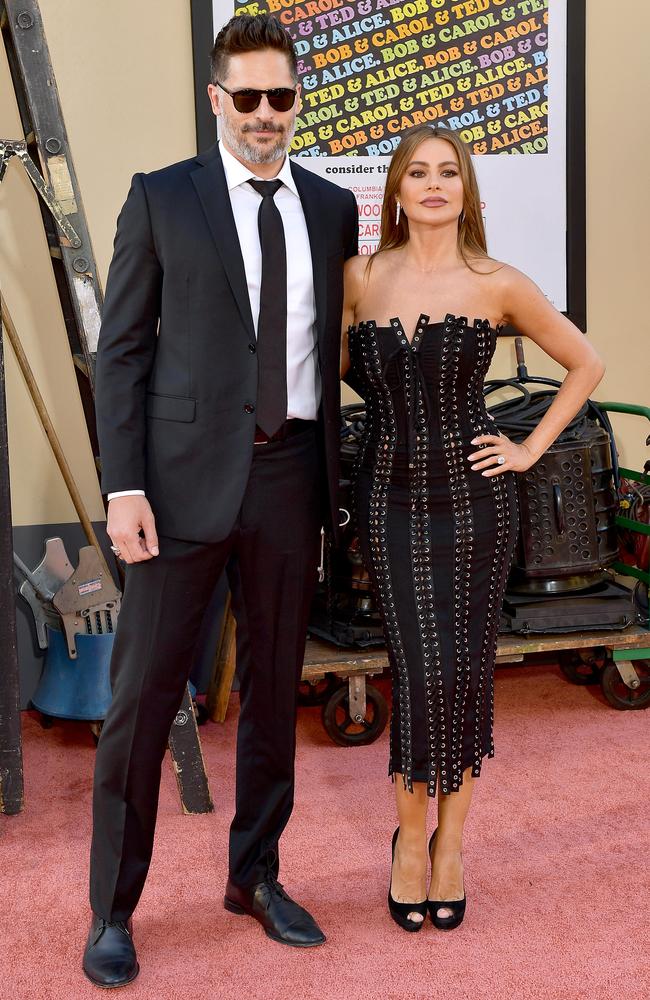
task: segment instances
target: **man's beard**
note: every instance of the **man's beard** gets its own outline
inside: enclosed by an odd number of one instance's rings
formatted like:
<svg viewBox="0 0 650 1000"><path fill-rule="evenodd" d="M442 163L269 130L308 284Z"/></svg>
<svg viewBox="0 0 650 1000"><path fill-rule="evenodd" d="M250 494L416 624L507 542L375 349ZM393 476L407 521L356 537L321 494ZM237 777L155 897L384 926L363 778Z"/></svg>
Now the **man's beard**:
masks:
<svg viewBox="0 0 650 1000"><path fill-rule="evenodd" d="M289 130L279 127L266 127L255 124L244 126L239 131L232 127L225 113L221 118L221 134L232 151L238 156L250 163L259 164L272 163L284 157L295 133L295 122ZM248 142L245 133L252 130L261 131L268 131L269 135L277 136L276 140L268 145L260 146Z"/></svg>

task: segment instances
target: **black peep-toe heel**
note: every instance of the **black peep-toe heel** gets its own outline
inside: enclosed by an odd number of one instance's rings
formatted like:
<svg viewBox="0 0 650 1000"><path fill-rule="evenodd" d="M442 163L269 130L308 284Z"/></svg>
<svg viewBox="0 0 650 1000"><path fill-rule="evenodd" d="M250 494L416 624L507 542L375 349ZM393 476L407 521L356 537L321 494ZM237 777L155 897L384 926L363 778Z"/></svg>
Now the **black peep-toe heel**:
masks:
<svg viewBox="0 0 650 1000"><path fill-rule="evenodd" d="M461 924L464 918L466 909L466 897L464 893L462 900L441 901L431 900L427 900L427 904L430 917L435 927L441 930L452 930ZM442 917L438 915L438 909L446 909L452 912L450 916ZM429 842L429 855L431 858L431 852L434 840L437 830L432 835Z"/></svg>
<svg viewBox="0 0 650 1000"><path fill-rule="evenodd" d="M395 831L393 836L392 843L391 876L390 885L388 895L388 905L389 911L394 921L401 927L410 932L415 932L420 931L425 921L427 910L427 902L426 897L423 901L413 903L395 901L392 896L392 864L394 861L396 842L399 834L399 826ZM415 921L409 918L409 913L418 913L424 918L420 921Z"/></svg>

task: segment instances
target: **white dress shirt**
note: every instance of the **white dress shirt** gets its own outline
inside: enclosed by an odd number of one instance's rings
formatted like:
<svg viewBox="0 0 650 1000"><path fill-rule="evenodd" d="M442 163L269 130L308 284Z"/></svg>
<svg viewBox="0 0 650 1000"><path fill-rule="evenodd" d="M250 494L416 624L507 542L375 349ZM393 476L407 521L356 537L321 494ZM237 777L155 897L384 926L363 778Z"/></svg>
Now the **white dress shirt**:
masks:
<svg viewBox="0 0 650 1000"><path fill-rule="evenodd" d="M286 155L282 167L274 179L283 181L274 198L283 221L287 254L287 417L315 420L320 403L321 387L318 359L315 303L311 251L307 227L301 202L291 171L289 159ZM257 336L260 302L262 258L258 227L258 212L262 197L248 183L249 179L266 180L258 177L238 160L220 142L220 151L244 264L252 315ZM144 495L144 490L126 490L108 494L108 499L128 495Z"/></svg>

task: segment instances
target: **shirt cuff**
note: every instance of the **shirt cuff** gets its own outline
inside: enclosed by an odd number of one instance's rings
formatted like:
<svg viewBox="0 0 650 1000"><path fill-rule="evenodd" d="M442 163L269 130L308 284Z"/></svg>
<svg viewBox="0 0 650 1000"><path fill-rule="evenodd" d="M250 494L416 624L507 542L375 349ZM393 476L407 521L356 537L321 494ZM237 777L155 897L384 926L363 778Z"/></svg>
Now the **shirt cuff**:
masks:
<svg viewBox="0 0 650 1000"><path fill-rule="evenodd" d="M109 501L115 498L126 496L145 496L145 491L140 489L136 490L129 490L110 493L107 494L107 500Z"/></svg>

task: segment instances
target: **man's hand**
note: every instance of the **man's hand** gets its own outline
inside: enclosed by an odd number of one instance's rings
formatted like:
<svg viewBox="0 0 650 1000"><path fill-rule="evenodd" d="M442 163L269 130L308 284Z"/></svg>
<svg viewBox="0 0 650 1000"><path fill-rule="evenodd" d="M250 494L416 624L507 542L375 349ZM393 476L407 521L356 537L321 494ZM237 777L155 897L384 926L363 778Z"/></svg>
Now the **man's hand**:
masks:
<svg viewBox="0 0 650 1000"><path fill-rule="evenodd" d="M119 557L129 564L147 560L159 554L158 539L155 527L155 518L148 500L143 495L116 497L108 502L107 532L115 548L119 549Z"/></svg>

